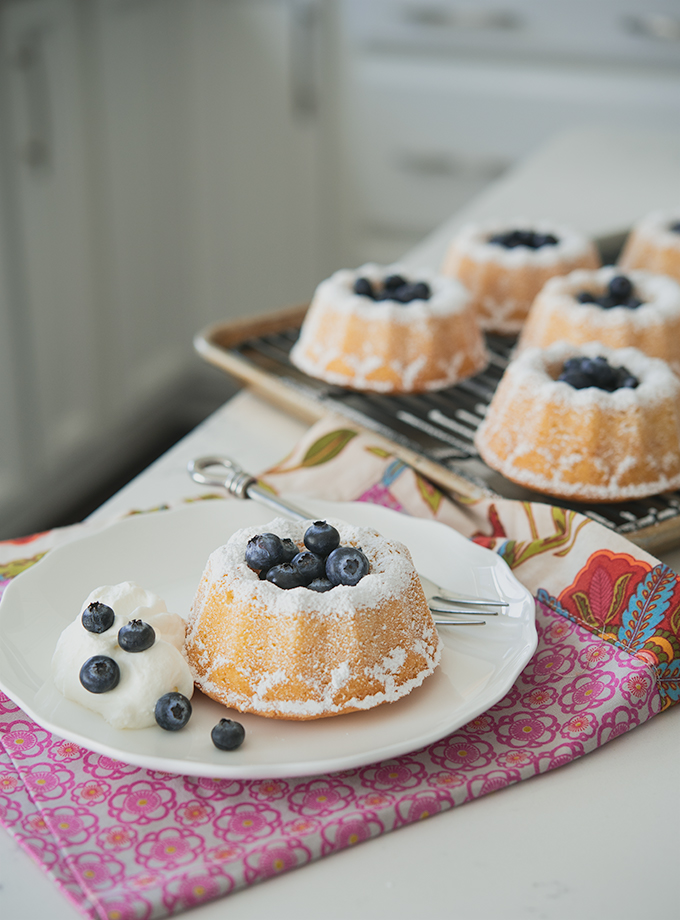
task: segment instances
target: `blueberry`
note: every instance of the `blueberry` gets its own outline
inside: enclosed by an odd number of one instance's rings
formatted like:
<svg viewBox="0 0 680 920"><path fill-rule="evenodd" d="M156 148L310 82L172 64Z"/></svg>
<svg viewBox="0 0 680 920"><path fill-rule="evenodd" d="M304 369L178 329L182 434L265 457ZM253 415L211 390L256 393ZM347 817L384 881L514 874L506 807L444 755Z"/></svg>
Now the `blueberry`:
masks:
<svg viewBox="0 0 680 920"><path fill-rule="evenodd" d="M287 589L303 586L304 582L299 573L292 563L282 563L269 569L266 576L266 580L280 588Z"/></svg>
<svg viewBox="0 0 680 920"><path fill-rule="evenodd" d="M341 546L331 552L326 561L326 576L333 585L356 585L369 571L369 561L360 549L352 546Z"/></svg>
<svg viewBox="0 0 680 920"><path fill-rule="evenodd" d="M597 298L596 303L604 309L611 309L619 305L616 299L609 294L604 294Z"/></svg>
<svg viewBox="0 0 680 920"><path fill-rule="evenodd" d="M283 562L292 562L293 558L299 553L299 548L291 538L286 538L281 541L284 553Z"/></svg>
<svg viewBox="0 0 680 920"><path fill-rule="evenodd" d="M628 300L621 304L623 306L629 309L635 309L642 305L643 301L635 296L630 296Z"/></svg>
<svg viewBox="0 0 680 920"><path fill-rule="evenodd" d="M393 291L391 299L399 303L403 303L404 304L409 303L414 299L413 294L413 284L407 283Z"/></svg>
<svg viewBox="0 0 680 920"><path fill-rule="evenodd" d="M370 280L364 277L358 277L354 283L353 288L354 293L358 295L368 297L372 299L374 298L374 292Z"/></svg>
<svg viewBox="0 0 680 920"><path fill-rule="evenodd" d="M168 692L159 698L155 706L154 714L157 724L163 729L169 731L176 731L184 727L188 722L192 714L191 701L179 692Z"/></svg>
<svg viewBox="0 0 680 920"><path fill-rule="evenodd" d="M625 275L619 275L612 278L608 285L608 293L615 301L617 306L623 304L633 294L633 286L631 281Z"/></svg>
<svg viewBox="0 0 680 920"><path fill-rule="evenodd" d="M669 228L672 232L679 233L680 235L680 221L672 223Z"/></svg>
<svg viewBox="0 0 680 920"><path fill-rule="evenodd" d="M594 358L580 356L566 360L558 380L566 383L577 389L594 387L611 392L623 387L630 388L636 387L639 382L625 367L612 368L604 356L598 356Z"/></svg>
<svg viewBox="0 0 680 920"><path fill-rule="evenodd" d="M383 289L389 291L394 291L408 283L405 278L399 274L394 274L386 277L383 282Z"/></svg>
<svg viewBox="0 0 680 920"><path fill-rule="evenodd" d="M320 593L330 590L334 587L333 583L325 577L321 577L313 580L308 586L309 589Z"/></svg>
<svg viewBox="0 0 680 920"><path fill-rule="evenodd" d="M409 303L414 300L428 300L432 294L429 285L425 282L414 282L405 284L396 290L394 294L394 299L402 303Z"/></svg>
<svg viewBox="0 0 680 920"><path fill-rule="evenodd" d="M120 670L115 660L107 656L97 655L88 659L80 669L79 677L81 685L91 693L102 693L112 690L118 685L120 678Z"/></svg>
<svg viewBox="0 0 680 920"><path fill-rule="evenodd" d="M143 651L151 647L155 641L155 631L150 625L138 619L133 619L121 627L118 633L118 644L125 651L134 653Z"/></svg>
<svg viewBox="0 0 680 920"><path fill-rule="evenodd" d="M534 248L538 249L546 245L556 245L560 242L557 237L550 233L535 233L534 235L533 244Z"/></svg>
<svg viewBox="0 0 680 920"><path fill-rule="evenodd" d="M310 551L322 556L326 556L340 545L340 535L336 528L324 521L316 521L307 528L303 540L305 545Z"/></svg>
<svg viewBox="0 0 680 920"><path fill-rule="evenodd" d="M277 535L270 533L257 534L249 540L246 547L245 556L246 563L255 570L267 569L284 561L285 554L281 539Z"/></svg>
<svg viewBox="0 0 680 920"><path fill-rule="evenodd" d="M213 728L211 732L211 738L214 745L221 750L234 750L241 746L245 738L245 730L241 724L235 721L222 718Z"/></svg>
<svg viewBox="0 0 680 920"><path fill-rule="evenodd" d="M315 553L308 551L304 551L297 554L291 563L297 571L302 581L305 585L309 585L314 580L325 576L325 558Z"/></svg>
<svg viewBox="0 0 680 920"><path fill-rule="evenodd" d="M590 292L586 291L580 291L575 295L575 299L580 303L597 303L597 297Z"/></svg>
<svg viewBox="0 0 680 920"><path fill-rule="evenodd" d="M88 631L93 633L100 634L108 630L113 624L115 615L113 610L110 606L96 601L89 604L82 614L81 621L84 628Z"/></svg>
<svg viewBox="0 0 680 920"><path fill-rule="evenodd" d="M428 300L431 296L431 290L429 285L425 281L420 281L413 284L413 299Z"/></svg>

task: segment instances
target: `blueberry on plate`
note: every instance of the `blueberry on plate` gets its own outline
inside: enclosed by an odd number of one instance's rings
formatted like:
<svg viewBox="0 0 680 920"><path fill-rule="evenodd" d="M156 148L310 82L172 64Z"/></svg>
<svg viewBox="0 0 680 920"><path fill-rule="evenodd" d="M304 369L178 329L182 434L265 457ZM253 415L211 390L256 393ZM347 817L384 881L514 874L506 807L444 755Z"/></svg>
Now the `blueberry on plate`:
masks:
<svg viewBox="0 0 680 920"><path fill-rule="evenodd" d="M84 628L88 631L96 634L100 634L108 630L113 624L115 616L113 609L109 606L100 602L96 601L89 604L82 614L81 621Z"/></svg>
<svg viewBox="0 0 680 920"><path fill-rule="evenodd" d="M374 297L374 293L372 285L369 279L365 277L360 277L355 280L353 287L353 290L355 294L373 299Z"/></svg>
<svg viewBox="0 0 680 920"><path fill-rule="evenodd" d="M88 659L81 667L79 677L81 685L89 692L99 694L112 690L118 685L120 678L120 669L115 660L107 656L97 655Z"/></svg>
<svg viewBox="0 0 680 920"><path fill-rule="evenodd" d="M270 533L256 534L248 541L245 552L246 563L255 570L267 569L284 561L285 552L281 540L276 534Z"/></svg>
<svg viewBox="0 0 680 920"><path fill-rule="evenodd" d="M321 593L328 591L335 587L333 583L327 577L321 577L313 580L307 587L311 590Z"/></svg>
<svg viewBox="0 0 680 920"><path fill-rule="evenodd" d="M181 693L174 691L165 694L159 698L155 706L154 714L157 724L163 729L169 731L176 731L184 727L188 722L192 714L192 708L190 700Z"/></svg>
<svg viewBox="0 0 680 920"><path fill-rule="evenodd" d="M316 521L308 527L304 535L303 541L305 545L310 551L323 556L327 555L340 545L340 535L336 528L324 521Z"/></svg>
<svg viewBox="0 0 680 920"><path fill-rule="evenodd" d="M330 553L326 561L326 576L333 585L355 585L368 573L370 566L367 558L360 548L350 546L341 546Z"/></svg>
<svg viewBox="0 0 680 920"><path fill-rule="evenodd" d="M304 586L305 583L297 569L292 563L282 563L269 569L266 576L266 580L280 588L287 589Z"/></svg>
<svg viewBox="0 0 680 920"><path fill-rule="evenodd" d="M225 750L234 750L241 746L245 738L245 728L239 723L233 720L222 718L213 728L211 732L211 738L213 743L218 749Z"/></svg>
<svg viewBox="0 0 680 920"><path fill-rule="evenodd" d="M297 554L291 563L296 569L304 585L308 585L314 580L325 576L325 558L308 550Z"/></svg>
<svg viewBox="0 0 680 920"><path fill-rule="evenodd" d="M118 644L124 650L132 653L141 652L151 647L155 641L155 632L153 627L139 619L133 619L121 627L118 633Z"/></svg>

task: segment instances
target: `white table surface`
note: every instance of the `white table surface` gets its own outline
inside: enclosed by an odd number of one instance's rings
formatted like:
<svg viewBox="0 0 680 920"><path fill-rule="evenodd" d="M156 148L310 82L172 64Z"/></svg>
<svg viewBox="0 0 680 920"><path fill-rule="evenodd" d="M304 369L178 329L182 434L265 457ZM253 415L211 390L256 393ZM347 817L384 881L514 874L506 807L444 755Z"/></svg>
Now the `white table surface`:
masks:
<svg viewBox="0 0 680 920"><path fill-rule="evenodd" d="M678 917L677 873L677 828L680 815L680 705L571 764L340 853L184 914L190 920L269 918L304 920L358 918L403 920L421 917L460 920L635 920L649 916L662 920ZM186 476L186 463L196 456L219 453L231 455L250 471L257 472L278 461L295 443L307 427L244 391L231 400L95 513L92 521L201 492ZM0 833L0 917L4 920L75 920L79 915L7 834ZM574 134L537 155L536 184L532 186L532 170L525 164L518 179L510 177L498 185L498 216L521 214L518 202L536 202L550 163L564 163ZM667 180L680 189L680 140L669 146L651 137L649 147L637 143L637 164L629 157L629 180L653 149L663 152ZM595 159L604 167L621 139L601 136ZM435 234L415 256L423 265L440 249L442 237ZM646 199L636 198L637 213L659 206L651 191ZM663 555L663 561L680 571L680 549ZM488 214L490 192L479 205L466 210L465 219L476 216L475 207ZM584 226L594 221L587 213L587 188L582 206ZM557 203L551 214L564 221ZM625 171L621 165L615 176L617 184ZM544 213L527 206L523 213ZM612 211L612 228L620 217ZM600 202L607 197L600 187Z"/></svg>

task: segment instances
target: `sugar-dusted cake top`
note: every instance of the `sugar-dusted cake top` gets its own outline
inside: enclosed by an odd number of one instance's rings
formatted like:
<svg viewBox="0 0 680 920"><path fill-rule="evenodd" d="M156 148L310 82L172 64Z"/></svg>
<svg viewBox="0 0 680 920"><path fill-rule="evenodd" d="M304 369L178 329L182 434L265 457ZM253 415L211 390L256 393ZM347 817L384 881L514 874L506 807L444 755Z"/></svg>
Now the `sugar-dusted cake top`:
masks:
<svg viewBox="0 0 680 920"><path fill-rule="evenodd" d="M570 262L581 258L593 250L593 244L586 236L571 228L542 219L534 220L519 217L512 220L491 220L463 226L453 238L451 245L460 256L466 255L478 262L492 261L506 266L517 267L524 265L541 265L547 267L566 261Z"/></svg>

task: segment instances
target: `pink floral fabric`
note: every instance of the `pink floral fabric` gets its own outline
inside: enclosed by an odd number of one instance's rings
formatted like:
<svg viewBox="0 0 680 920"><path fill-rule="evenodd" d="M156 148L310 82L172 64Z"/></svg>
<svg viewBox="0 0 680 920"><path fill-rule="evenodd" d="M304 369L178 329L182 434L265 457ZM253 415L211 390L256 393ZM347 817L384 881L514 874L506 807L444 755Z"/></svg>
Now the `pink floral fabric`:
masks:
<svg viewBox="0 0 680 920"><path fill-rule="evenodd" d="M678 700L680 583L673 572L603 528L562 509L504 503L455 504L363 436L343 436L340 451L321 451L324 459L304 481L315 489L341 488L333 467L336 459L343 471L342 498L362 498L449 521L502 554L537 597L538 650L505 699L458 731L425 748L396 759L330 775L276 780L221 780L150 772L88 751L48 733L25 716L12 701L0 694L0 821L86 917L128 920L167 916L458 805L562 765L637 726ZM328 431L320 430L299 446L298 454L264 478L271 488L279 489L306 468L299 463ZM33 560L25 544L0 548L0 577L12 566L10 578ZM61 540L57 532L40 537L40 554Z"/></svg>

